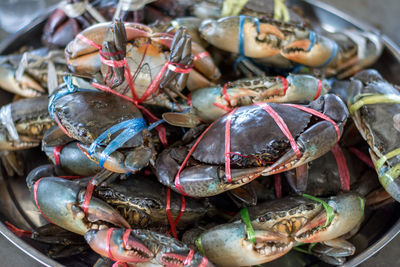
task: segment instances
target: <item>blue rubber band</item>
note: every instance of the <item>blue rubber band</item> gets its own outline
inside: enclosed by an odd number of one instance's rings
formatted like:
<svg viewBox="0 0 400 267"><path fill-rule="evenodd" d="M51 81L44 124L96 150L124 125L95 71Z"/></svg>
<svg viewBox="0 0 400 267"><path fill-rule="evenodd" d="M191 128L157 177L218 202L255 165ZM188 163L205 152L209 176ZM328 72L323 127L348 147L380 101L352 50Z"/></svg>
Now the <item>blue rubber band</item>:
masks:
<svg viewBox="0 0 400 267"><path fill-rule="evenodd" d="M69 76L64 76L63 78L67 88L65 89L60 90L50 97L48 108L49 113L50 117L54 119L54 112L55 106L54 102L59 99L66 95L74 93L80 91L95 92L99 92L98 90L90 89L85 89L76 87L72 82L72 78L70 74Z"/></svg>
<svg viewBox="0 0 400 267"><path fill-rule="evenodd" d="M239 45L238 50L240 56L242 57L246 57L244 51L244 34L243 30L245 19L249 16L241 15L239 17L239 28L238 41ZM256 29L258 34L260 32L259 19L255 17L252 17L256 24Z"/></svg>
<svg viewBox="0 0 400 267"><path fill-rule="evenodd" d="M309 31L309 35L310 43L309 47L307 48L307 52L311 51L311 50L314 46L316 42L316 36L314 32L313 31Z"/></svg>
<svg viewBox="0 0 400 267"><path fill-rule="evenodd" d="M95 151L97 146L99 146L103 144L104 140L116 132L122 129L129 128L135 128L137 124L138 125L144 125L143 128L146 127L146 123L144 119L142 118L136 118L129 120L118 123L118 124L114 125L108 129L99 136L96 139L90 146L88 151L89 155L92 155Z"/></svg>
<svg viewBox="0 0 400 267"><path fill-rule="evenodd" d="M112 153L122 146L125 143L133 137L139 133L146 127L146 123L144 119L136 119L136 121L131 125L120 133L117 137L112 140L103 151L100 156L99 159L99 167L103 167L104 163L111 153Z"/></svg>
<svg viewBox="0 0 400 267"><path fill-rule="evenodd" d="M331 55L326 62L319 66L318 68L324 68L326 66L333 60L336 55L338 50L338 46L336 42L334 42L334 47Z"/></svg>

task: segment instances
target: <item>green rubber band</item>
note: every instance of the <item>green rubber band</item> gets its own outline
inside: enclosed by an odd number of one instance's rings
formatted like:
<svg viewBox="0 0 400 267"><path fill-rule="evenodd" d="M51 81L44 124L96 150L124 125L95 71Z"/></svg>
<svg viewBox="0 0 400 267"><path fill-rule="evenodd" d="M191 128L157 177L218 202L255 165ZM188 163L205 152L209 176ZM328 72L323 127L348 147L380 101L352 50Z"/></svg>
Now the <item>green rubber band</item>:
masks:
<svg viewBox="0 0 400 267"><path fill-rule="evenodd" d="M379 169L378 171L379 179L382 185L385 189L396 179L400 176L400 163L391 168L389 170L382 174L379 173Z"/></svg>
<svg viewBox="0 0 400 267"><path fill-rule="evenodd" d="M201 240L201 236L200 236L196 239L195 243L201 255L205 256L204 250L202 244Z"/></svg>
<svg viewBox="0 0 400 267"><path fill-rule="evenodd" d="M312 254L312 248L318 243L310 243L308 249L309 254Z"/></svg>
<svg viewBox="0 0 400 267"><path fill-rule="evenodd" d="M354 113L363 106L366 105L372 104L389 103L400 103L400 95L392 94L383 94L385 95L377 94L367 96L363 97L351 105L349 108L350 113L352 114Z"/></svg>
<svg viewBox="0 0 400 267"><path fill-rule="evenodd" d="M327 219L324 226L322 227L326 227L329 226L333 219L335 215L332 207L330 206L324 201L320 199L310 195L306 194L302 194L302 196L311 200L318 202L322 204L325 210L327 215Z"/></svg>
<svg viewBox="0 0 400 267"><path fill-rule="evenodd" d="M293 247L292 249L296 251L301 252L307 254L311 254L308 252L309 251L298 247Z"/></svg>
<svg viewBox="0 0 400 267"><path fill-rule="evenodd" d="M240 212L242 220L246 226L246 231L248 240L251 242L255 244L256 242L255 237L255 233L250 221L249 212L248 214L248 210L245 206Z"/></svg>
<svg viewBox="0 0 400 267"><path fill-rule="evenodd" d="M238 16L245 5L248 1L249 0L224 0L222 8L221 16L223 17L232 16Z"/></svg>

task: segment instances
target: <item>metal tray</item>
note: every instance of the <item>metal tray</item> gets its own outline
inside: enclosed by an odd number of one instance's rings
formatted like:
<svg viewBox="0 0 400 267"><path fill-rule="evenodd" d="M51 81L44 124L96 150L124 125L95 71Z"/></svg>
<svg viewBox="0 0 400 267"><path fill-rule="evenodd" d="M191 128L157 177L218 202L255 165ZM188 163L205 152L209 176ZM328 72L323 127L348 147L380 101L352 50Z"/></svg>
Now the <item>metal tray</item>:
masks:
<svg viewBox="0 0 400 267"><path fill-rule="evenodd" d="M25 177L7 177L3 169L0 169L0 233L12 243L35 260L46 266L87 266L87 263L94 263L97 256L90 252L81 256L55 261L43 254L44 245L26 238L20 238L13 234L2 222L8 221L22 229L32 229L46 223L30 200L30 195L25 183ZM366 260L384 246L400 232L400 203L394 203L375 211L366 211L365 222L359 232L351 241L357 247L356 254L348 259L345 266L355 266ZM300 6L313 24L318 25L328 31L337 30L353 27L378 33L378 30L363 22L355 19L351 16L336 9L329 5L313 0L291 0L290 2ZM8 54L26 45L37 47L41 46L40 39L44 24L53 8L35 20L29 25L0 43L0 54ZM400 70L400 49L386 35L381 35L385 48L381 58L373 67L379 71L390 82L400 84L400 78L398 74ZM297 252L292 252L278 260L262 266L299 266L303 265L326 266L313 257L302 255ZM24 152L26 173L40 164L48 162L39 148L29 150ZM0 105L8 103L11 99L12 95L0 90ZM84 261L84 257L88 259Z"/></svg>

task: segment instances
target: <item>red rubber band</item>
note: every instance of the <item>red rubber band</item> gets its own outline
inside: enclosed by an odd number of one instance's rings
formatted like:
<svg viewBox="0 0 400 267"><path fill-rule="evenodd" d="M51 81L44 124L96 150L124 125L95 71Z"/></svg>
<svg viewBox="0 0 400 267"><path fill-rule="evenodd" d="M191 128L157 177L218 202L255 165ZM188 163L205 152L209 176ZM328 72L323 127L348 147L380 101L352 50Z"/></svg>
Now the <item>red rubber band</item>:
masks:
<svg viewBox="0 0 400 267"><path fill-rule="evenodd" d="M14 233L17 236L21 238L23 236L28 236L32 235L32 231L25 230L18 228L9 222L7 221L4 222L4 223L10 231Z"/></svg>
<svg viewBox="0 0 400 267"><path fill-rule="evenodd" d="M189 106L192 107L191 94L190 92L187 97L187 101Z"/></svg>
<svg viewBox="0 0 400 267"><path fill-rule="evenodd" d="M357 156L357 157L367 165L373 169L375 170L375 167L370 157L358 149L354 147L349 147L350 152Z"/></svg>
<svg viewBox="0 0 400 267"><path fill-rule="evenodd" d="M60 161L60 154L62 150L66 145L60 145L62 146L57 146L53 148L53 156L55 161L55 165L59 165L61 164Z"/></svg>
<svg viewBox="0 0 400 267"><path fill-rule="evenodd" d="M220 103L214 102L213 105L227 112L231 112L232 110L232 109L221 104Z"/></svg>
<svg viewBox="0 0 400 267"><path fill-rule="evenodd" d="M125 67L127 65L126 58L125 58L121 60L117 60L119 61L107 59L101 55L100 56L101 62L106 65L111 67L115 67L118 68Z"/></svg>
<svg viewBox="0 0 400 267"><path fill-rule="evenodd" d="M224 152L225 160L225 176L228 183L232 183L231 172L230 164L231 166L230 155L230 134L231 120L233 115L237 109L236 107L234 110L233 110L227 115L225 127L225 154Z"/></svg>
<svg viewBox="0 0 400 267"><path fill-rule="evenodd" d="M232 106L228 95L227 92L227 86L231 84L227 83L226 85L225 83L222 89L222 93L225 99L228 103L230 107Z"/></svg>
<svg viewBox="0 0 400 267"><path fill-rule="evenodd" d="M132 229L126 229L125 233L123 235L123 244L125 251L129 240L130 235L132 231Z"/></svg>
<svg viewBox="0 0 400 267"><path fill-rule="evenodd" d="M209 57L210 55L208 51L204 51L202 52L201 52L195 55L193 59L193 61L194 61L205 58L205 57Z"/></svg>
<svg viewBox="0 0 400 267"><path fill-rule="evenodd" d="M342 150L338 144L336 144L331 150L335 158L337 164L341 185L341 189L344 191L349 191L350 189L350 176L349 171L346 160Z"/></svg>
<svg viewBox="0 0 400 267"><path fill-rule="evenodd" d="M118 260L114 258L111 252L110 243L111 236L114 230L114 228L109 228L107 231L106 237L105 244L107 255L108 258L114 261L118 261Z"/></svg>
<svg viewBox="0 0 400 267"><path fill-rule="evenodd" d="M102 48L102 46L97 44L91 40L80 33L75 37L86 43L98 49L99 50L103 49Z"/></svg>
<svg viewBox="0 0 400 267"><path fill-rule="evenodd" d="M183 266L189 265L191 264L194 254L194 250L192 249L191 248L188 254L183 263L185 265Z"/></svg>
<svg viewBox="0 0 400 267"><path fill-rule="evenodd" d="M282 118L279 115L271 106L266 103L258 103L254 104L264 109L274 120L283 133L288 139L293 150L298 158L301 158L301 153L297 144L295 140L289 130L286 124Z"/></svg>
<svg viewBox="0 0 400 267"><path fill-rule="evenodd" d="M34 187L34 192L33 190L34 198L34 199L36 206L43 217L49 222L53 224L54 224L54 223L46 217L40 208L39 204L38 203L37 197L37 193L39 182L44 178L40 178L39 180L35 182Z"/></svg>
<svg viewBox="0 0 400 267"><path fill-rule="evenodd" d="M281 197L282 199L282 190L281 177L280 173L274 175L274 182L275 192L276 198L280 199Z"/></svg>
<svg viewBox="0 0 400 267"><path fill-rule="evenodd" d="M331 119L325 115L315 110L302 106L294 104L282 104L284 105L300 109L301 110L306 112L323 119L331 123L332 123L335 128L337 136L337 143L340 139L340 130L336 123Z"/></svg>
<svg viewBox="0 0 400 267"><path fill-rule="evenodd" d="M101 56L112 56L121 55L125 52L121 50L116 52L111 53L105 52L101 49L99 52Z"/></svg>
<svg viewBox="0 0 400 267"><path fill-rule="evenodd" d="M207 258L203 256L202 260L198 267L206 267L208 262L208 259Z"/></svg>
<svg viewBox="0 0 400 267"><path fill-rule="evenodd" d="M318 86L316 94L313 100L316 100L320 95L322 88L322 83L320 79L318 79Z"/></svg>
<svg viewBox="0 0 400 267"><path fill-rule="evenodd" d="M84 178L81 176L57 176L60 178L68 180L72 180Z"/></svg>
<svg viewBox="0 0 400 267"><path fill-rule="evenodd" d="M97 176L93 176L90 180L87 186L86 191L84 197L84 202L83 200L82 208L86 216L88 216L88 210L90 201L92 197L93 192L95 188L94 184L92 183L93 179Z"/></svg>
<svg viewBox="0 0 400 267"><path fill-rule="evenodd" d="M288 83L287 79L281 76L277 76L277 78L281 79L283 87L284 94L286 95L286 92L288 88Z"/></svg>
<svg viewBox="0 0 400 267"><path fill-rule="evenodd" d="M181 209L179 214L175 220L172 219L172 215L170 210L171 208L170 204L171 196L171 190L168 186L167 190L166 209L167 216L170 226L170 230L172 234L175 239L179 239L178 238L176 230L176 227L178 223L184 212L185 208L185 199L183 195L181 197Z"/></svg>

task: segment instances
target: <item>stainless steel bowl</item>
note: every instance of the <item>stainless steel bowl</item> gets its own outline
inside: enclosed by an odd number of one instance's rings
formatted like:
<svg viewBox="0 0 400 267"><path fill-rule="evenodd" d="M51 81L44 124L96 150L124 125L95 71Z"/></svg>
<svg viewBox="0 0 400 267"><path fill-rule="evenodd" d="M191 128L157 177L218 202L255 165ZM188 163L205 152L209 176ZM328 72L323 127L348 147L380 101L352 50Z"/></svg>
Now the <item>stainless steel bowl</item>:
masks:
<svg viewBox="0 0 400 267"><path fill-rule="evenodd" d="M9 241L35 260L47 266L83 266L87 263L93 263L97 256L90 252L84 255L61 260L57 262L42 254L44 245L25 238L19 238L10 231L2 222L7 221L23 229L32 229L46 223L30 200L29 193L25 183L25 177L7 177L2 169L0 175L0 233L6 237ZM359 232L351 241L357 248L356 253L344 266L355 266L366 260L384 246L400 232L400 203L394 203L375 211L366 210L365 222ZM318 25L328 31L345 29L351 27L377 32L375 28L344 13L326 4L313 0L291 0L291 2L301 6L313 25ZM8 54L25 45L30 45L36 47L40 47L40 38L44 24L51 10L49 12L36 19L27 27L0 43L0 54ZM385 46L382 58L372 67L379 71L389 82L400 84L400 78L398 74L400 70L400 49L387 36L381 35ZM317 261L315 257L309 257L296 252L292 252L278 260L264 265L267 266L298 266L315 264L319 266L327 265ZM46 158L39 149L32 149L24 152L26 167L26 173L34 167L46 162ZM0 90L0 104L8 103L11 99L12 95ZM83 258L90 258L83 262Z"/></svg>

